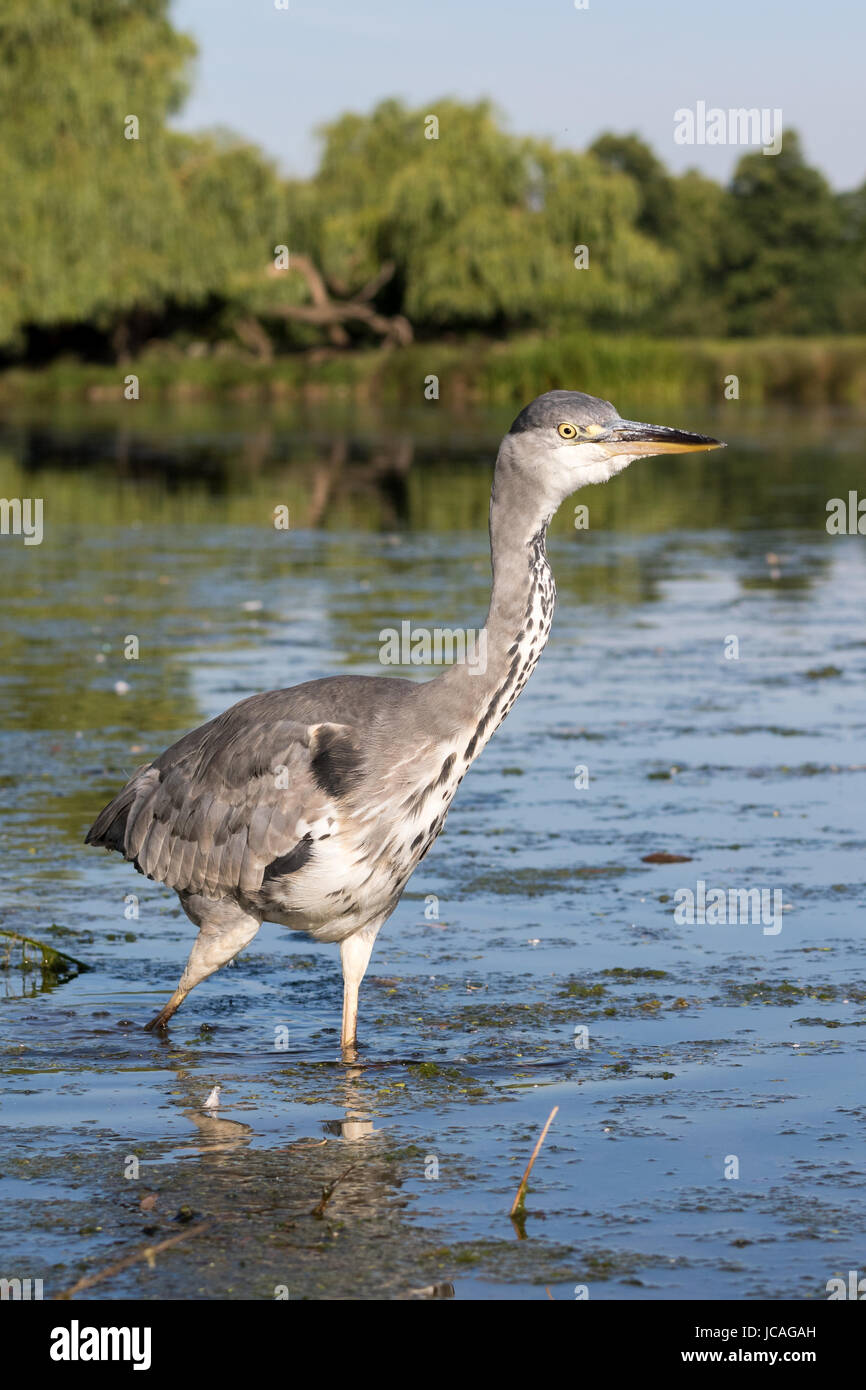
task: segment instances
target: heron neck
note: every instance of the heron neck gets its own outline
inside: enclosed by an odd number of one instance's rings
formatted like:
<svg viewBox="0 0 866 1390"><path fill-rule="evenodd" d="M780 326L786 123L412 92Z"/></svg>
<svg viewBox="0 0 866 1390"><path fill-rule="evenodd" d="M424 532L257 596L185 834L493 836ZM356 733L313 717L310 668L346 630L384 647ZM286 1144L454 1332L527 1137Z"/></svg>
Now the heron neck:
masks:
<svg viewBox="0 0 866 1390"><path fill-rule="evenodd" d="M549 589L550 617L555 591L546 552L547 529L551 516L549 511L528 512L494 491L490 511L490 543L493 582L489 609L485 626L489 651L503 666L508 664L512 645L539 631L539 615L532 611ZM545 642L535 642L538 657ZM549 630L549 621L543 629L545 641Z"/></svg>
<svg viewBox="0 0 866 1390"><path fill-rule="evenodd" d="M555 588L545 549L546 532L554 507L543 499L528 498L514 475L497 468L490 508L490 544L493 579L489 611L478 645L479 661L453 666L425 688L431 697L429 713L438 732L460 728L469 730L468 759L475 757L508 712L531 674L547 641L553 615Z"/></svg>

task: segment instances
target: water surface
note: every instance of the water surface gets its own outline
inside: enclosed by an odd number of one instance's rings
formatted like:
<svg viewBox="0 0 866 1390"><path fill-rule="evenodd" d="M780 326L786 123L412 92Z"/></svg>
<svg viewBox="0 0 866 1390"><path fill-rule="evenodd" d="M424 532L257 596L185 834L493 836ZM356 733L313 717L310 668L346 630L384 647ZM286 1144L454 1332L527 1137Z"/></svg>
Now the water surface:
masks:
<svg viewBox="0 0 866 1390"><path fill-rule="evenodd" d="M2 937L1 1274L44 1279L47 1297L175 1235L186 1237L99 1280L83 1296L110 1298L574 1298L737 1298L824 1298L827 1279L863 1266L864 841L864 538L826 534L826 504L862 479L862 421L847 415L720 410L686 417L628 401L624 413L719 434L731 442L726 454L646 461L574 500L590 506L590 528L577 531L567 503L548 545L560 595L550 644L526 691L463 785L440 837L380 936L361 995L361 1062L348 1069L338 1061L341 985L337 951L267 923L234 966L196 988L163 1039L141 1029L177 983L193 934L172 893L82 842L87 826L132 770L182 733L250 693L341 671L377 673L383 627L479 625L486 609L489 575L485 529L491 458L509 414L365 416L344 407L297 415L231 408L128 415L92 406L40 421L10 417L0 426L0 494L44 498L45 538L39 547L3 536L1 927L62 952L56 959ZM674 895L696 883L780 891L783 926L676 924ZM536 1137L554 1105L560 1108L532 1174L524 1223L507 1213ZM289 507L290 531L273 529L277 506ZM223 1087L218 1112L202 1108L213 1085ZM123 659L128 636L139 638L139 660ZM660 852L689 862L645 863Z"/></svg>

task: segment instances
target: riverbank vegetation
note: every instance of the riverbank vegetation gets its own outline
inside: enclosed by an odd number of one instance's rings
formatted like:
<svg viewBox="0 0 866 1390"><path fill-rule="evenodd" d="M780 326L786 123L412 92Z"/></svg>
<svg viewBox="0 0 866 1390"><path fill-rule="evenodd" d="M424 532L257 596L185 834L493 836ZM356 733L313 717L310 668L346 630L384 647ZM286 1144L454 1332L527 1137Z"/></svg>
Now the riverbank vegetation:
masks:
<svg viewBox="0 0 866 1390"><path fill-rule="evenodd" d="M194 136L173 131L170 119L183 102L194 45L168 23L166 1L79 0L73 7L11 0L0 23L0 170L6 194L0 205L0 362L3 397L68 391L86 396L119 390L121 367L152 393L348 394L411 400L431 375L454 397L515 400L553 383L576 382L602 394L622 394L622 382L653 396L720 392L730 374L750 399L853 400L862 394L866 361L866 188L837 194L806 158L796 132L786 131L780 154L746 153L727 186L692 171L675 177L637 135L608 133L580 152L510 132L488 102L432 101L413 109L389 99L367 114L346 113L322 129L320 165L310 179L285 178L256 147L224 131Z"/></svg>

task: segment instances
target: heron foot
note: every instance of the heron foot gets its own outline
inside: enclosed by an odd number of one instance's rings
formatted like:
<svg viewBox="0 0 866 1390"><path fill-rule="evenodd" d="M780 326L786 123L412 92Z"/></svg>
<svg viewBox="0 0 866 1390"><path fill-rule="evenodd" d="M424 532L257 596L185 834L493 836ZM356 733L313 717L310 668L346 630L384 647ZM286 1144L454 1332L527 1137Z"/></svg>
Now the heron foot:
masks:
<svg viewBox="0 0 866 1390"><path fill-rule="evenodd" d="M169 1001L159 1013L144 1026L144 1031L165 1031L170 1019L176 1011L178 1004Z"/></svg>

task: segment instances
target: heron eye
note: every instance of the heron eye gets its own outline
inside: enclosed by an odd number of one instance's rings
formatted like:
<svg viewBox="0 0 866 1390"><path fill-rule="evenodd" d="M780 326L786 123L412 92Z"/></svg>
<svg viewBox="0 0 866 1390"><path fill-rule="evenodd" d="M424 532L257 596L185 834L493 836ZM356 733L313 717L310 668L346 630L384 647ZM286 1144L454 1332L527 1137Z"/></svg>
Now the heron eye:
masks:
<svg viewBox="0 0 866 1390"><path fill-rule="evenodd" d="M567 423L561 423L558 427L558 433L562 438L570 440L575 438L577 434L577 429L573 424Z"/></svg>

